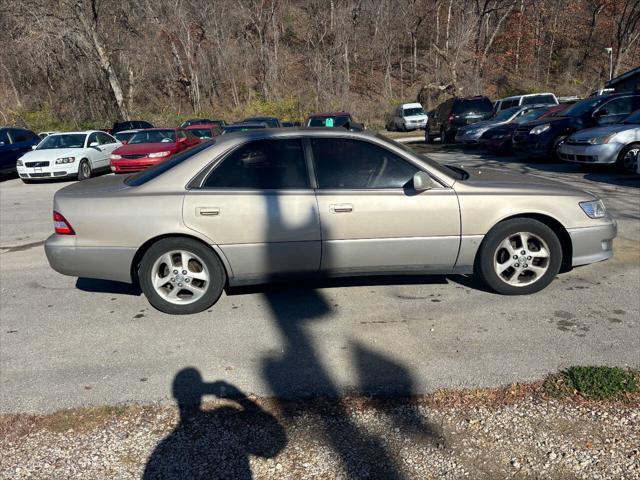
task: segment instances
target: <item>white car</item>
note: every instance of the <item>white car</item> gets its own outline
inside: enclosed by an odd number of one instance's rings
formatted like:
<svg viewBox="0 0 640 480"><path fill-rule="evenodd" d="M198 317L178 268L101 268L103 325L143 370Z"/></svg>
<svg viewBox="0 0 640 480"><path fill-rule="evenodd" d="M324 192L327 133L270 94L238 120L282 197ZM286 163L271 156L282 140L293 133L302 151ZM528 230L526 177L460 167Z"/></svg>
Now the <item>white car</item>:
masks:
<svg viewBox="0 0 640 480"><path fill-rule="evenodd" d="M389 121L386 126L387 130L392 131L410 131L418 129L424 129L428 120L428 116L420 103L407 103L397 107L391 115Z"/></svg>
<svg viewBox="0 0 640 480"><path fill-rule="evenodd" d="M557 105L560 103L554 93L535 93L533 94L517 95L496 100L494 104L494 111L498 112L505 109L519 106L536 105Z"/></svg>
<svg viewBox="0 0 640 480"><path fill-rule="evenodd" d="M35 180L43 180L53 178L73 177L82 180L91 177L96 171L110 171L110 154L123 144L105 132L93 130L91 131L56 133L48 136L18 160L16 166L20 178L26 183Z"/></svg>

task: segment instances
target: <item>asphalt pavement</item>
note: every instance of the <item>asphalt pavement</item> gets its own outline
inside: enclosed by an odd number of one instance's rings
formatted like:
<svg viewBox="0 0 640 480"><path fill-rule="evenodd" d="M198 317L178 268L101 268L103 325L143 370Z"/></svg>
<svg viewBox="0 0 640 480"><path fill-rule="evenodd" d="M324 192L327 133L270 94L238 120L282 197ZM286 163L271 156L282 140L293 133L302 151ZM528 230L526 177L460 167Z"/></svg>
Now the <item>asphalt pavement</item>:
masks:
<svg viewBox="0 0 640 480"><path fill-rule="evenodd" d="M568 182L601 196L620 224L613 260L564 272L547 289L532 296L504 297L486 291L473 278L461 276L377 277L255 287L228 291L211 310L192 316L169 316L154 310L136 290L123 284L65 277L49 269L42 245L52 230L52 195L70 182L26 185L16 178L0 182L0 412L43 412L71 407L136 402L170 401L172 382L176 373L188 366L197 368L207 383L222 379L248 394L284 397L361 393L397 395L428 393L441 388L488 387L538 379L551 372L576 364L640 367L640 177L620 174L610 169L584 169L580 166L488 156L478 152L417 144L438 161L473 166L488 166Z"/></svg>

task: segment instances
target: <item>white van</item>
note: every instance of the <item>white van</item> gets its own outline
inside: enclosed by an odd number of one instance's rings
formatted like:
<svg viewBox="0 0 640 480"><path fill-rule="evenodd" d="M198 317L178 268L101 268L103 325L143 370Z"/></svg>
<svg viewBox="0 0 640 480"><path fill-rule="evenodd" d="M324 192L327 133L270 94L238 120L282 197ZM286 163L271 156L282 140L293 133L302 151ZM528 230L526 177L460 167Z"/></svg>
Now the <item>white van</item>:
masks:
<svg viewBox="0 0 640 480"><path fill-rule="evenodd" d="M388 131L408 131L425 128L428 118L427 114L420 103L408 103L398 106L388 120L386 127Z"/></svg>
<svg viewBox="0 0 640 480"><path fill-rule="evenodd" d="M494 111L497 112L509 108L518 106L533 105L539 104L540 105L557 105L560 103L554 93L535 93L531 94L520 95L503 98L495 101L494 106Z"/></svg>

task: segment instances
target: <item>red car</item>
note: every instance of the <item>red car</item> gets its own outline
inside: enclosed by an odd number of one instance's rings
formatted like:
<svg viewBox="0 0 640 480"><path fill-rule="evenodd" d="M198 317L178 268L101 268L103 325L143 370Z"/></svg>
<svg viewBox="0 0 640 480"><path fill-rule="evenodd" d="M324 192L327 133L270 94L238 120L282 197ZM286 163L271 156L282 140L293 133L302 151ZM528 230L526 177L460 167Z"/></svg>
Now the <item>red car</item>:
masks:
<svg viewBox="0 0 640 480"><path fill-rule="evenodd" d="M210 139L221 134L222 129L219 125L213 124L195 124L187 126L185 129L203 141L209 140Z"/></svg>
<svg viewBox="0 0 640 480"><path fill-rule="evenodd" d="M148 168L164 161L174 154L181 152L200 143L200 139L184 128L154 128L139 131L130 138L127 144L114 150L110 158L111 170L116 173L137 172Z"/></svg>

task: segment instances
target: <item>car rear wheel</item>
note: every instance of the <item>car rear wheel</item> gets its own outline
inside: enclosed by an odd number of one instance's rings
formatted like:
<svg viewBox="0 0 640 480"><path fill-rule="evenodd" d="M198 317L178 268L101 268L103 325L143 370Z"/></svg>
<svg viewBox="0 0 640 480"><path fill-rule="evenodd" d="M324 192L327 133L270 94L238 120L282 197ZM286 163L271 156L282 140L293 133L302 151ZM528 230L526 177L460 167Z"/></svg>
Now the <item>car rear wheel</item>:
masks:
<svg viewBox="0 0 640 480"><path fill-rule="evenodd" d="M92 173L91 165L87 159L82 159L79 165L78 170L77 179L80 181L87 179L91 177Z"/></svg>
<svg viewBox="0 0 640 480"><path fill-rule="evenodd" d="M506 295L520 295L534 293L543 289L554 279L560 269L562 261L562 249L559 239L552 229L543 223L533 219L522 218L504 221L493 228L483 240L477 265L478 272L484 281L490 288L498 293Z"/></svg>
<svg viewBox="0 0 640 480"><path fill-rule="evenodd" d="M637 173L637 167L640 160L640 144L636 143L635 144L631 144L623 148L619 154L617 163L620 168L625 171L631 173Z"/></svg>
<svg viewBox="0 0 640 480"><path fill-rule="evenodd" d="M443 127L445 126L441 127L440 136L440 142L443 144L448 143L449 139L447 137L445 127Z"/></svg>
<svg viewBox="0 0 640 480"><path fill-rule="evenodd" d="M193 314L205 310L217 302L224 288L226 281L226 274L222 263L211 248L195 240L187 238L167 238L154 243L144 255L141 261L138 274L141 288L151 305L162 312L170 314Z"/></svg>

